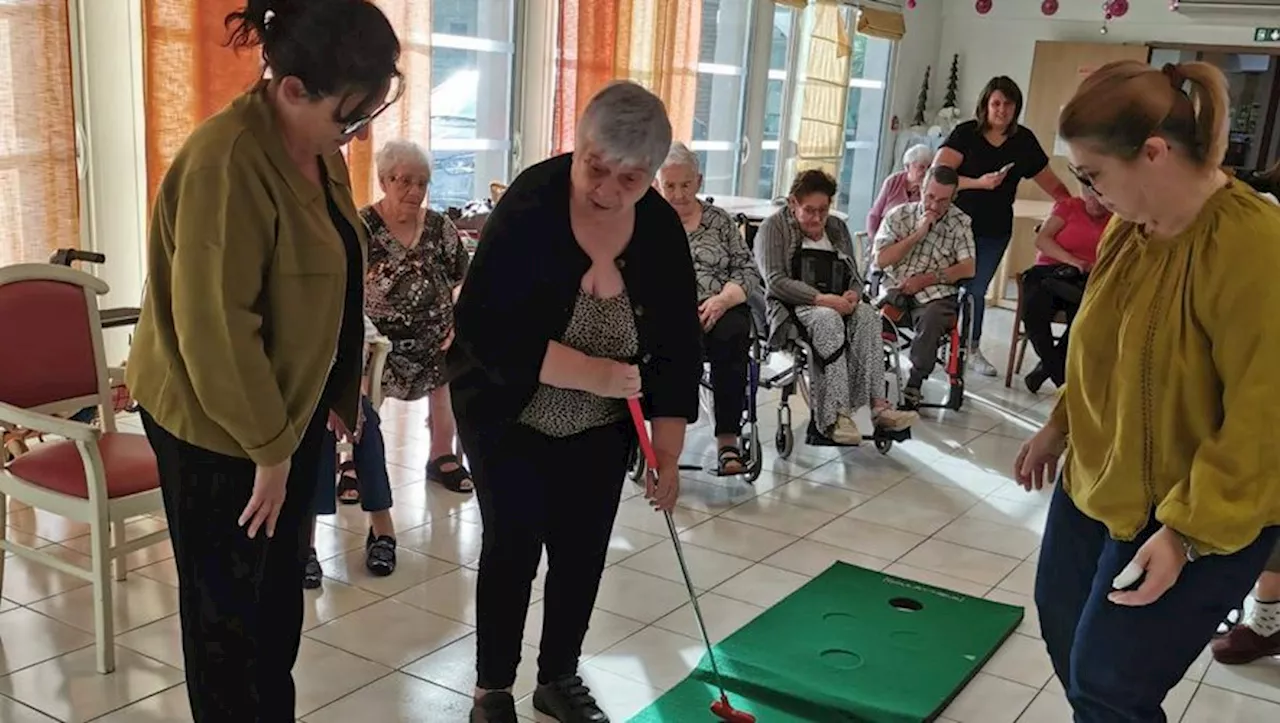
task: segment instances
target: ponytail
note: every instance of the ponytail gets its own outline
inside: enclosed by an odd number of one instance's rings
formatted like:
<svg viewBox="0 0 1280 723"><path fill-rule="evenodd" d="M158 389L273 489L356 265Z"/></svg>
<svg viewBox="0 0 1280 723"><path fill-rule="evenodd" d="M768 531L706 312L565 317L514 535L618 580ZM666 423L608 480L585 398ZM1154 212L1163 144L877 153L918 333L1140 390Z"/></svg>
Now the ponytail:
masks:
<svg viewBox="0 0 1280 723"><path fill-rule="evenodd" d="M271 36L277 32L283 17L287 23L287 18L296 12L298 0L246 0L245 6L239 10L228 14L224 20L224 26L229 30L227 45L236 50L261 46L269 45Z"/></svg>
<svg viewBox="0 0 1280 723"><path fill-rule="evenodd" d="M1192 103L1195 122L1195 131L1193 157L1204 167L1220 167L1225 159L1228 142L1228 111L1230 103L1227 82L1222 72L1215 66L1202 62L1179 63L1172 68L1179 76L1189 82L1190 87L1188 95Z"/></svg>

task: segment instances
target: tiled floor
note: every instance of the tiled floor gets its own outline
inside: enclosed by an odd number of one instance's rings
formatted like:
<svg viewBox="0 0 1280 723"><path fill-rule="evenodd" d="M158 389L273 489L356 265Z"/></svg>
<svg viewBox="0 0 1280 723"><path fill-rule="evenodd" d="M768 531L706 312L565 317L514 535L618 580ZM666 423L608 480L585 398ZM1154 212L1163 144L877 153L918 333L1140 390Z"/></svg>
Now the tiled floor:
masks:
<svg viewBox="0 0 1280 723"><path fill-rule="evenodd" d="M1048 399L975 378L963 413L929 413L912 440L883 457L869 447L845 452L799 448L788 462L766 453L766 471L754 486L690 473L676 517L712 636L720 640L838 560L1028 608L1025 622L943 715L958 723L1066 723L1071 718L1040 641L1030 594L1047 495L1027 495L1011 483L1006 472L1019 443L1047 416ZM474 585L481 530L474 500L425 486L423 409L388 405L386 416L400 538L400 567L391 578L373 579L362 568L363 518L347 509L321 526L318 543L328 577L322 590L307 595L306 631L298 666L298 716L305 722L465 721L473 678ZM129 580L117 584L118 671L101 677L93 670L91 590L73 577L8 558L0 610L0 723L188 721L178 638L176 579L167 542L131 555ZM624 721L686 675L702 651L664 525L627 483L593 623L585 645L584 675L615 721ZM1280 659L1241 668L1220 667L1204 656L1165 702L1171 721L1236 723L1280 721ZM8 534L53 549L64 559L83 561L87 529L31 510L13 509ZM535 590L525 637L528 646L516 693L531 693L542 604ZM705 424L691 433L685 461L708 461L714 445ZM770 396L760 410L766 440L775 430L776 398ZM133 523L130 534L144 534L164 523L147 518ZM995 312L992 321L1007 339L1007 314ZM521 714L535 719L526 697Z"/></svg>

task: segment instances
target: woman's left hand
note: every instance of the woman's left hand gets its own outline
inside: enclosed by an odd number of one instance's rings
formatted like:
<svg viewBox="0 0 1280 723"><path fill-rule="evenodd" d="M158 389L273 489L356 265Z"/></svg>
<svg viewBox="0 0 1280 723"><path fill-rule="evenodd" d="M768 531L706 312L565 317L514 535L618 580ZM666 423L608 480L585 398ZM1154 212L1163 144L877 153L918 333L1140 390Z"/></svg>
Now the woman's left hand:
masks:
<svg viewBox="0 0 1280 723"><path fill-rule="evenodd" d="M646 476L645 497L656 510L670 512L674 507L678 499L680 483L678 461L665 465L660 463L657 471L648 470Z"/></svg>
<svg viewBox="0 0 1280 723"><path fill-rule="evenodd" d="M723 315L727 311L728 307L724 299L719 295L715 295L710 297L700 305L699 310L700 321L704 331L710 330Z"/></svg>
<svg viewBox="0 0 1280 723"><path fill-rule="evenodd" d="M1143 575L1141 585L1133 590L1118 590L1109 594L1108 599L1114 604L1134 607L1148 605L1155 602L1176 583L1188 559L1181 537L1169 527L1163 525L1160 530L1150 537L1140 548L1125 570L1117 578L1124 577L1126 571L1131 574L1138 573Z"/></svg>
<svg viewBox="0 0 1280 723"><path fill-rule="evenodd" d="M445 339L440 346L442 351L448 351L450 348L455 338L455 329L451 325Z"/></svg>

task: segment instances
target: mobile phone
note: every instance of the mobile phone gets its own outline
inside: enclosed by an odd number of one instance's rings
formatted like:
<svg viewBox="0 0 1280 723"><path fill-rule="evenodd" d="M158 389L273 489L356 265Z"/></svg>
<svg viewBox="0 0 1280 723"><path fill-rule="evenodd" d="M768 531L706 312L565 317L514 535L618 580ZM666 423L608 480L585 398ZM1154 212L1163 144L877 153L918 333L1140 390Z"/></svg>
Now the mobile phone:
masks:
<svg viewBox="0 0 1280 723"><path fill-rule="evenodd" d="M1008 163L999 170L999 174L1006 174L1015 167L1015 163Z"/></svg>

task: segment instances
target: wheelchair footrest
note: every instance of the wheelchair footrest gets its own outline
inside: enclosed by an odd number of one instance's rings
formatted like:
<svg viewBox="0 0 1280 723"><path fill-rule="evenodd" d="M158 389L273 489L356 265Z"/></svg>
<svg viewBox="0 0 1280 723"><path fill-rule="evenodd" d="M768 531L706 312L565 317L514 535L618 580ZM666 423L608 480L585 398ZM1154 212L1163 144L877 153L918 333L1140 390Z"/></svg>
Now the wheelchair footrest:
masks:
<svg viewBox="0 0 1280 723"><path fill-rule="evenodd" d="M897 442L904 442L912 439L911 429L909 427L901 430L877 429L873 435L863 438L870 440L885 439Z"/></svg>
<svg viewBox="0 0 1280 723"><path fill-rule="evenodd" d="M839 443L831 439L812 430L808 430L806 434L805 442L807 446L818 447L833 447L850 448L860 446L857 444L845 444ZM865 436L864 439L869 439Z"/></svg>

